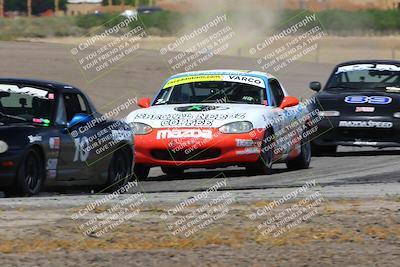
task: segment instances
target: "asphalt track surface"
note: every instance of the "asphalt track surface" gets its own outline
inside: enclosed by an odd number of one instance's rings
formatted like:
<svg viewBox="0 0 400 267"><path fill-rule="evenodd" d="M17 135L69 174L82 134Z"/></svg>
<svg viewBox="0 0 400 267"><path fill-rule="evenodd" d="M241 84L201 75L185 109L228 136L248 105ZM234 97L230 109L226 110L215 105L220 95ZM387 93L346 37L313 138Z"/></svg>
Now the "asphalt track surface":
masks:
<svg viewBox="0 0 400 267"><path fill-rule="evenodd" d="M188 192L201 190L222 179L227 178L227 185L226 190L266 190L301 186L306 182L314 179L321 187L331 188L332 197L356 197L362 194L366 196L383 196L400 192L400 150L383 150L363 148L339 148L339 152L332 156L326 157L313 157L310 169L297 171L288 171L284 164L275 164L272 176L248 176L244 169L234 168L211 170L189 170L179 177L166 177L159 168L152 169L149 177L146 181L142 181L137 189L143 192ZM25 77L46 79L67 82L82 88L94 101L101 111L111 102L115 100L116 91L123 98L127 96L134 97L152 97L162 83L171 73L158 51L146 50L140 50L133 56L106 75L92 82L88 83L81 74L78 66L71 58L69 46L43 43L13 42L0 42L0 69L2 77ZM313 80L325 81L333 66L328 64L297 62L279 73L275 74L283 83L290 94L305 98L313 94L308 88L308 83ZM214 59L201 69L226 68L249 69L260 70L254 59L222 56Z"/></svg>
<svg viewBox="0 0 400 267"><path fill-rule="evenodd" d="M225 188L229 190L284 188L296 187L301 186L308 181L315 179L320 186L333 186L399 183L400 177L398 162L400 154L400 150L379 150L360 148L346 148L342 147L336 155L321 157L313 157L310 169L305 170L289 171L284 164L274 164L272 175L249 176L243 168L232 168L212 170L202 169L195 169L189 170L180 176L173 177L169 177L163 174L159 168L154 168L146 181L141 183L142 190L146 192L159 192L164 191L175 192L184 191L201 190L208 187L211 181L219 181L227 177L228 184Z"/></svg>

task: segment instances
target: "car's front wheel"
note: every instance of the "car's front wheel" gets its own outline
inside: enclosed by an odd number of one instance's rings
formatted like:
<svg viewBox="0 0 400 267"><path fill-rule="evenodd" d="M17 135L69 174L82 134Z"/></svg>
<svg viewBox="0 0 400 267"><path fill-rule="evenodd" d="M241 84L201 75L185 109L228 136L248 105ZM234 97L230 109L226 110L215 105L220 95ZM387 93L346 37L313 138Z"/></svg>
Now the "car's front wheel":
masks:
<svg viewBox="0 0 400 267"><path fill-rule="evenodd" d="M291 170L308 169L311 161L311 145L309 139L310 138L303 138L301 142L301 148L300 146L301 151L299 155L295 158L293 159L287 160L286 164L288 169Z"/></svg>
<svg viewBox="0 0 400 267"><path fill-rule="evenodd" d="M43 185L45 174L43 160L40 154L37 149L31 148L25 154L18 168L17 173L17 179L16 183L17 187L17 193L23 196L31 196L37 194L41 191Z"/></svg>
<svg viewBox="0 0 400 267"><path fill-rule="evenodd" d="M108 173L107 187L107 191L115 191L127 184L131 177L131 157L128 150L123 148L121 148L115 151L110 162Z"/></svg>
<svg viewBox="0 0 400 267"><path fill-rule="evenodd" d="M263 141L261 146L261 150L259 158L257 162L249 164L246 167L246 171L250 174L257 174L266 175L271 174L272 170L273 156L274 146L273 135L272 131L268 130L266 130Z"/></svg>

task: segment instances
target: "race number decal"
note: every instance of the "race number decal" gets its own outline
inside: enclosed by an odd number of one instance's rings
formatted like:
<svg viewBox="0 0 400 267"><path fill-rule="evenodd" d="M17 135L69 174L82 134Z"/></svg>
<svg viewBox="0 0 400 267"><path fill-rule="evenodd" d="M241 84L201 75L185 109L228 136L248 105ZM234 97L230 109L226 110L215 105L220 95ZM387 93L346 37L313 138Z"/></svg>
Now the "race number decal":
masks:
<svg viewBox="0 0 400 267"><path fill-rule="evenodd" d="M74 159L73 160L74 162L79 161L86 161L88 158L90 150L88 138L85 136L81 138L76 138L74 139L75 149Z"/></svg>
<svg viewBox="0 0 400 267"><path fill-rule="evenodd" d="M357 104L363 104L367 103L372 104L388 104L392 102L392 98L391 97L381 96L346 96L344 100L346 103Z"/></svg>

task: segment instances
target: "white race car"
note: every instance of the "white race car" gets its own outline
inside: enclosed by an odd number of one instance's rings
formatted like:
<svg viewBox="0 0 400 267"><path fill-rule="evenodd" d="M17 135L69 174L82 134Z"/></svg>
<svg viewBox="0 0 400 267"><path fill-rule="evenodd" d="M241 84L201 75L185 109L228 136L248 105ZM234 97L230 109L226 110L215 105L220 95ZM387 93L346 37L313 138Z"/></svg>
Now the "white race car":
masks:
<svg viewBox="0 0 400 267"><path fill-rule="evenodd" d="M288 169L309 168L311 157L309 139L302 133L308 129L306 116L307 108L299 102L297 98L288 95L278 80L270 74L252 71L222 70L211 70L182 73L168 78L153 100L146 98L140 99L138 104L142 109L135 110L128 115L127 120L135 131L135 143L136 157L135 173L138 179L146 178L151 167L160 166L166 175L176 175L189 168L216 168L234 165L244 167L252 174L269 174L273 162L286 162Z"/></svg>

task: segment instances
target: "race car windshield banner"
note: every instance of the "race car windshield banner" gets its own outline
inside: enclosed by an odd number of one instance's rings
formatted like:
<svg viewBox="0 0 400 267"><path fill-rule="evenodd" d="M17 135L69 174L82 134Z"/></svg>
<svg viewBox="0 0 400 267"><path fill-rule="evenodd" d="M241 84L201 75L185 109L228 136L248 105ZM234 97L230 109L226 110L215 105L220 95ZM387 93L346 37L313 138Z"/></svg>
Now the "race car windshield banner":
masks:
<svg viewBox="0 0 400 267"><path fill-rule="evenodd" d="M263 80L263 79L256 77L252 76L238 75L198 75L196 76L189 76L174 78L170 79L164 86L163 89L178 85L196 82L209 82L214 81L219 82L217 81L234 82L239 83L248 84L262 88L265 88L265 84Z"/></svg>

